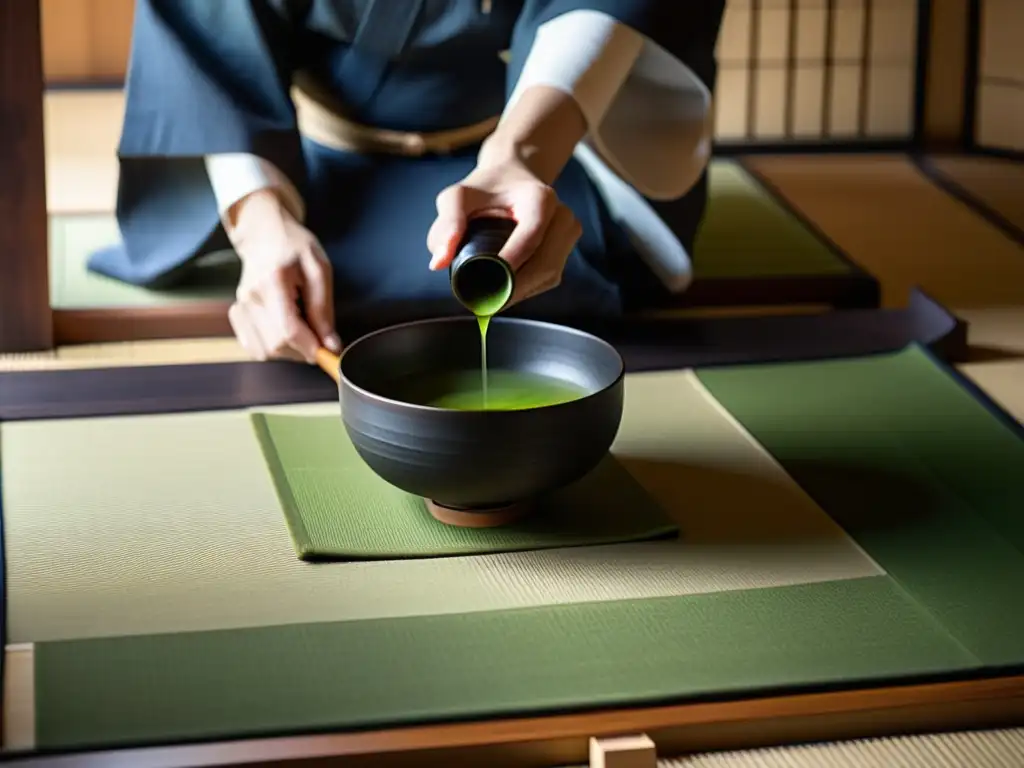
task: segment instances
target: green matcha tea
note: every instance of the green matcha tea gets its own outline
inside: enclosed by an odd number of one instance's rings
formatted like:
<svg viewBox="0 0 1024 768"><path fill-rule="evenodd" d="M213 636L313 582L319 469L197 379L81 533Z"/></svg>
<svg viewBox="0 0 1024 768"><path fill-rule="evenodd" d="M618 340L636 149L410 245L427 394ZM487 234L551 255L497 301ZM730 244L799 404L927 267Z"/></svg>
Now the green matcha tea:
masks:
<svg viewBox="0 0 1024 768"><path fill-rule="evenodd" d="M489 285L485 283L478 287L479 294L471 301L467 301L467 306L477 318L481 340L481 380L483 407L487 407L489 390L487 358L487 333L491 318L495 316L507 302L512 292L512 282L501 272L502 278ZM494 275L499 274L493 270L490 274Z"/></svg>
<svg viewBox="0 0 1024 768"><path fill-rule="evenodd" d="M555 405L579 399L588 394L583 388L562 380L533 373L516 372L499 369L488 371L486 393L483 381L477 371L467 371L455 373L445 373L419 379L403 388L401 399L417 404L453 410L520 410Z"/></svg>
<svg viewBox="0 0 1024 768"><path fill-rule="evenodd" d="M482 397L483 407L486 408L488 403L488 376L487 353L487 331L492 315L477 315L477 319L479 327L481 339L481 375Z"/></svg>

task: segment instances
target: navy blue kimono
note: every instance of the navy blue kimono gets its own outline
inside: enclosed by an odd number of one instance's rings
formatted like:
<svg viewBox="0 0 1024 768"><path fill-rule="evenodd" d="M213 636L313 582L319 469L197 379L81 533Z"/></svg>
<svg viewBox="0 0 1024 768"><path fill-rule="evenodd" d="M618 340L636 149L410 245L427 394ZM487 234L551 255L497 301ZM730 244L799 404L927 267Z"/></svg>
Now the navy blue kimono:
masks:
<svg viewBox="0 0 1024 768"><path fill-rule="evenodd" d="M203 160L208 154L245 152L267 159L287 175L307 204L306 226L319 238L333 266L340 330L349 316L390 322L457 311L445 273L429 272L426 234L434 219L436 194L473 170L478 146L443 156L408 157L358 154L325 148L300 135L289 91L294 74L301 70L349 110L348 117L361 124L402 131L428 132L467 126L500 114L541 24L576 8L602 11L638 31L680 59L712 90L715 77L714 48L725 0L355 0L138 0L119 154L121 171L116 211L123 243L92 255L89 269L135 285L165 289L191 277L198 258L229 247ZM611 219L583 168L573 159L554 185L561 200L573 210L584 230L557 289L523 303L520 313L542 317L615 314L657 288L639 266L627 237ZM650 203L687 249L691 247L705 205L706 183L703 179L682 198Z"/></svg>

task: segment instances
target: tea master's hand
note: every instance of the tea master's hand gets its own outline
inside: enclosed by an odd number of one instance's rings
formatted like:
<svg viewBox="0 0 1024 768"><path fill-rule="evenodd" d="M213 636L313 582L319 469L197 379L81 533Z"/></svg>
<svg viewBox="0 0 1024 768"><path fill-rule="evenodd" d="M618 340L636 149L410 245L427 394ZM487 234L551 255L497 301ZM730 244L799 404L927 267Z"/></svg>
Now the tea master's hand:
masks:
<svg viewBox="0 0 1024 768"><path fill-rule="evenodd" d="M317 238L294 218L272 190L262 190L246 197L232 209L229 236L242 262L242 273L234 304L229 308L229 319L235 335L248 353L257 360L276 358L301 359L313 364L318 347L324 346L336 353L341 351L341 344L334 327L334 306L331 267Z"/></svg>
<svg viewBox="0 0 1024 768"><path fill-rule="evenodd" d="M437 217L428 234L427 244L432 256L430 268L434 270L446 269L454 258L468 219L481 216L500 216L515 219L516 226L500 256L508 261L516 273L516 290L510 303L516 303L559 286L566 262L581 235L581 227L571 210L560 201L552 186L571 156L576 145L586 132L586 120L572 97L554 88L535 86L523 92L481 149L475 169L459 183L445 189L437 198Z"/></svg>
<svg viewBox="0 0 1024 768"><path fill-rule="evenodd" d="M515 161L507 161L488 166L480 165L460 183L445 189L437 198L438 216L428 235L428 247L433 255L431 269L448 268L469 219L483 215L513 218L517 225L500 255L511 265L516 274L516 288L509 304L517 303L558 286L567 260L581 234L581 227L570 209L561 202L552 188L541 181L524 165Z"/></svg>

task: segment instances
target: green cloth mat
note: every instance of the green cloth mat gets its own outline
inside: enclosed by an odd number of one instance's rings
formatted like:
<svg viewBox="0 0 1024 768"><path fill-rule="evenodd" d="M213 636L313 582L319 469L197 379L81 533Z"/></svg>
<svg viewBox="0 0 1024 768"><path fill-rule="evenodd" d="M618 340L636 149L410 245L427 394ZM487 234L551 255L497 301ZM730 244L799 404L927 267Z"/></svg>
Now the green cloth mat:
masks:
<svg viewBox="0 0 1024 768"><path fill-rule="evenodd" d="M345 559L387 559L492 553L629 542L678 535L678 527L611 454L586 478L539 501L532 515L519 523L492 529L459 528L440 523L429 514L423 500L391 486L374 473L358 455L337 416L302 416L256 413L251 417L279 497L297 554L304 560Z"/></svg>
<svg viewBox="0 0 1024 768"><path fill-rule="evenodd" d="M718 159L711 162L709 174L709 202L694 252L695 279L846 274L851 266L835 254L826 243L789 212L735 161ZM120 240L113 215L67 215L50 217L51 305L58 309L163 306L208 300L231 300L240 274L237 260L231 252L217 255L189 284L171 290L157 291L131 286L87 271L86 262L92 251Z"/></svg>

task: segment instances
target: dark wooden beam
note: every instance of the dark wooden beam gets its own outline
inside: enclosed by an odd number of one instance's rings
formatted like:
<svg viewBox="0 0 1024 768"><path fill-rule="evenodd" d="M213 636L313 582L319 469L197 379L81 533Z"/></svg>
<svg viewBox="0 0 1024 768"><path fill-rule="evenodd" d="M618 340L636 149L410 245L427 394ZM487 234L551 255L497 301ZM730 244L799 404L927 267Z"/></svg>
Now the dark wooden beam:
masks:
<svg viewBox="0 0 1024 768"><path fill-rule="evenodd" d="M971 59L973 46L970 37L977 31L971 29L970 21L972 0L947 0L927 4L928 12L922 16L925 50L920 73L924 81L917 86L922 90L919 107L921 111L919 127L923 148L932 151L963 151L966 147L965 124L970 106L968 96L976 85L971 81L973 69Z"/></svg>
<svg viewBox="0 0 1024 768"><path fill-rule="evenodd" d="M49 294L43 110L43 81L40 9L38 0L19 0L15 2L0 2L0 353L44 350L52 347L53 333Z"/></svg>

